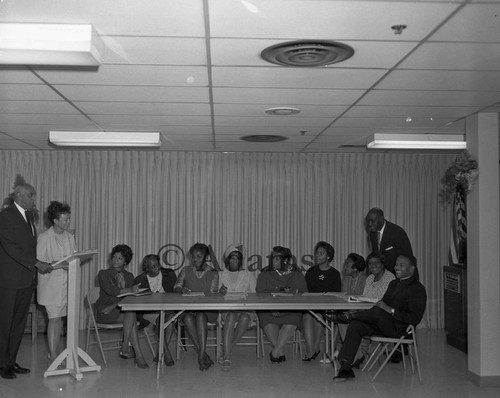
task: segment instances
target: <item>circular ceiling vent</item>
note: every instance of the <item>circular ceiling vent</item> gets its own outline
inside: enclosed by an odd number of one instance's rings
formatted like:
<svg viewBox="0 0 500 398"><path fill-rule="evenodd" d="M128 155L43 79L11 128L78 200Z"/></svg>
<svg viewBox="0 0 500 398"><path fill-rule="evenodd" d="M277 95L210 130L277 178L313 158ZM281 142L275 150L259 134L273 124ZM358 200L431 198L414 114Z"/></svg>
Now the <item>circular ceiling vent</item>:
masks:
<svg viewBox="0 0 500 398"><path fill-rule="evenodd" d="M275 135L247 135L249 136L244 136L240 139L248 142L259 143L265 143L278 142L286 140L287 138L283 136Z"/></svg>
<svg viewBox="0 0 500 398"><path fill-rule="evenodd" d="M354 54L354 50L350 46L340 43L332 41L317 40L315 41L294 41L282 43L264 49L261 53L261 57L265 60L272 63L285 66L310 67L324 66L340 62L350 58Z"/></svg>

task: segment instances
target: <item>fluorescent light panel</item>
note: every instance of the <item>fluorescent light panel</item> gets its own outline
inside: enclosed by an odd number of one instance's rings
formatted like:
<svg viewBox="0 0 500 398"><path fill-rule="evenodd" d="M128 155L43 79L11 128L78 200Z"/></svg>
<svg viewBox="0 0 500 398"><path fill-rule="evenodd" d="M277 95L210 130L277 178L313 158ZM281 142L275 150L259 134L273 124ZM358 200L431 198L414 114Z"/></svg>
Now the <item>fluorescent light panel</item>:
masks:
<svg viewBox="0 0 500 398"><path fill-rule="evenodd" d="M91 25L87 24L43 24L21 23L0 23L0 64L25 65L87 66L98 66L103 61L100 53L103 49L103 43Z"/></svg>
<svg viewBox="0 0 500 398"><path fill-rule="evenodd" d="M106 147L159 147L161 144L159 132L101 132L79 131L49 131L49 142L58 146L83 146Z"/></svg>
<svg viewBox="0 0 500 398"><path fill-rule="evenodd" d="M372 134L367 143L367 148L370 149L466 149L465 135L449 135L427 134L377 134Z"/></svg>

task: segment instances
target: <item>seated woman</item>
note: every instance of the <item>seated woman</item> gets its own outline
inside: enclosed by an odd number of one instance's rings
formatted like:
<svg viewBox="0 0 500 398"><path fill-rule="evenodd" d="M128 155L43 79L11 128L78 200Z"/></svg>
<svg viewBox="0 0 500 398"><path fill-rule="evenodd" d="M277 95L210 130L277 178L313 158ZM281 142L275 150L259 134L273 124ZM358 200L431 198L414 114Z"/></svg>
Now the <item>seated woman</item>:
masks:
<svg viewBox="0 0 500 398"><path fill-rule="evenodd" d="M145 360L139 344L137 329L136 313L132 311L124 311L123 313L117 305L121 298L116 297L123 293L137 293L139 290L139 285L134 285L134 275L123 268L131 262L133 252L129 246L123 244L113 247L111 254L111 268L99 271L98 278L100 289L100 294L98 299L95 304L97 322L102 323L110 323L123 322L123 331L124 335L123 342L119 355L124 359L135 358L136 365L141 368L150 368ZM129 348L131 343L133 351Z"/></svg>
<svg viewBox="0 0 500 398"><path fill-rule="evenodd" d="M223 257L225 268L222 272L219 279L219 292L223 295L234 292L255 293L256 281L255 274L243 268L243 254L241 250L241 246L234 245L230 245L225 252ZM223 370L229 370L231 364L230 359L231 351L246 332L251 321L255 319L255 313L246 311L228 311L223 314L224 323L223 334L223 354L220 360Z"/></svg>
<svg viewBox="0 0 500 398"><path fill-rule="evenodd" d="M160 267L160 259L158 255L150 254L145 256L142 262L142 268L144 272L135 278L134 284L139 285L139 288L147 288L154 293L172 293L177 278L174 271ZM168 347L175 325L171 324L165 330L164 361L167 366L173 366L174 362L173 358ZM150 322L154 322L159 333L159 313L157 312L141 312L137 313L137 318L141 325L147 326ZM167 322L173 316L173 312L169 311L165 313Z"/></svg>
<svg viewBox="0 0 500 398"><path fill-rule="evenodd" d="M356 253L349 253L344 262L343 267L343 274L341 291L347 295L362 295L364 289L367 276L366 271L366 263L364 258L360 255ZM349 318L350 314L349 311L335 311L330 317L338 324L340 335L344 337L347 329L346 323L349 323ZM340 341L336 341L336 353L340 348Z"/></svg>
<svg viewBox="0 0 500 398"><path fill-rule="evenodd" d="M364 296L381 300L385 293L390 282L395 279L395 275L385 269L385 257L381 254L375 253L371 253L366 260L370 274L366 280L365 287L362 295ZM363 339L359 347L360 355L352 365L358 369L368 355L370 340L366 339ZM356 316L352 310L347 316L347 321L349 321Z"/></svg>
<svg viewBox="0 0 500 398"><path fill-rule="evenodd" d="M290 249L276 245L271 252L270 265L262 270L257 280L256 293L270 293L279 291L290 292L303 292L307 290L306 282L302 273L296 265L292 264L292 257ZM284 347L287 342L293 335L297 327L301 326L302 316L302 311L260 311L258 314L260 325L263 329L271 344L272 350L269 354L271 362L283 362L287 360L284 354Z"/></svg>
<svg viewBox="0 0 500 398"><path fill-rule="evenodd" d="M343 274L341 291L349 295L360 295L363 293L367 276L365 269L366 269L366 264L364 258L358 254L354 253L350 253L345 260L343 266Z"/></svg>
<svg viewBox="0 0 500 398"><path fill-rule="evenodd" d="M206 262L209 256L209 249L206 244L197 243L189 249L189 255L192 265L184 267L179 274L174 287L174 292L181 293L198 292L202 292L206 294L218 293L218 272L211 265ZM215 323L219 314L215 311L206 311L190 312L186 311L183 316L183 321L188 335L193 343L198 354L199 369L202 371L207 369L215 363L212 360L206 352L207 333L208 329L207 322Z"/></svg>
<svg viewBox="0 0 500 398"><path fill-rule="evenodd" d="M341 279L339 271L329 265L334 259L335 250L331 244L321 241L316 244L314 251L314 259L315 265L307 270L305 277L307 286L309 292L337 292L341 291ZM324 325L317 320L309 313L304 313L302 321L303 325L304 338L306 343L306 355L302 361L308 361L315 360L320 352L320 344L321 338L324 332Z"/></svg>

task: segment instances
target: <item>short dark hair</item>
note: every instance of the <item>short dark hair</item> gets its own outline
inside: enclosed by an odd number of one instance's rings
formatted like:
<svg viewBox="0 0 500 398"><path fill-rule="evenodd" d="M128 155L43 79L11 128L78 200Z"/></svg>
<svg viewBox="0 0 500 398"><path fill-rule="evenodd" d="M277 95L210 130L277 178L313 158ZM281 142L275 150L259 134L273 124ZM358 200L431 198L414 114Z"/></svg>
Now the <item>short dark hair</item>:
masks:
<svg viewBox="0 0 500 398"><path fill-rule="evenodd" d="M352 252L353 253L349 253L347 257L353 261L353 264L351 268L354 268L361 272L365 270L366 266L366 263L364 258L360 255Z"/></svg>
<svg viewBox="0 0 500 398"><path fill-rule="evenodd" d="M154 254L148 254L143 258L142 263L141 269L145 272L147 271L147 267L148 267L151 261L156 260L160 265L160 258L158 255Z"/></svg>
<svg viewBox="0 0 500 398"><path fill-rule="evenodd" d="M417 260L415 256L411 255L402 254L397 257L404 257L408 259L411 266L417 268Z"/></svg>
<svg viewBox="0 0 500 398"><path fill-rule="evenodd" d="M385 263L386 259L384 255L380 253L374 252L373 252L369 254L366 259L366 264L368 265L370 259L375 258L375 259L379 259L383 266L384 265L385 267Z"/></svg>
<svg viewBox="0 0 500 398"><path fill-rule="evenodd" d="M369 210L367 214L368 215L374 213L378 215L376 216L383 217L384 217L384 213L383 213L382 209L378 208L373 208Z"/></svg>
<svg viewBox="0 0 500 398"><path fill-rule="evenodd" d="M328 262L331 262L334 258L335 251L332 245L324 241L320 241L315 245L314 252L316 252L319 248L323 248L326 250L328 258Z"/></svg>
<svg viewBox="0 0 500 398"><path fill-rule="evenodd" d="M284 260L288 260L291 259L292 255L291 251L289 248L281 246L274 246L272 250L271 257L274 257L274 253L275 253L282 256Z"/></svg>
<svg viewBox="0 0 500 398"><path fill-rule="evenodd" d="M69 205L65 203L63 203L56 201L52 201L48 207L47 210L47 217L51 224L54 224L54 220L58 220L62 214L71 214L71 209Z"/></svg>
<svg viewBox="0 0 500 398"><path fill-rule="evenodd" d="M210 251L207 245L198 242L196 243L190 247L189 252L190 255L192 256L194 252L199 251L203 253L205 259L209 256L210 252Z"/></svg>
<svg viewBox="0 0 500 398"><path fill-rule="evenodd" d="M123 257L125 262L125 265L128 265L132 259L133 255L133 251L132 250L128 245L124 244L120 244L113 247L111 254L112 258L116 253L120 253Z"/></svg>

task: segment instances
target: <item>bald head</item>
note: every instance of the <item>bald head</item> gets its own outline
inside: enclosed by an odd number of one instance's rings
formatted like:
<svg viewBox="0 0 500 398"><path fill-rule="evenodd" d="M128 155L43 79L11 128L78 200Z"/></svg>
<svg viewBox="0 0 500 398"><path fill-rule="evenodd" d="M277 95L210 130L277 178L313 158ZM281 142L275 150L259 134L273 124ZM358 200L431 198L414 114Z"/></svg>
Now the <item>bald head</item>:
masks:
<svg viewBox="0 0 500 398"><path fill-rule="evenodd" d="M14 200L18 205L26 210L30 210L35 206L36 194L34 187L28 184L22 184L24 185L19 185L15 187L14 192Z"/></svg>

